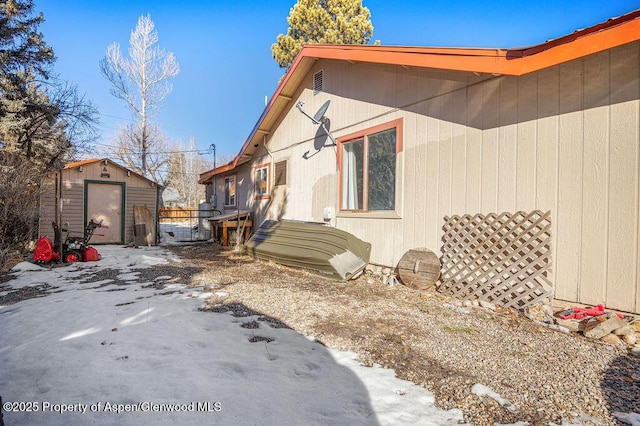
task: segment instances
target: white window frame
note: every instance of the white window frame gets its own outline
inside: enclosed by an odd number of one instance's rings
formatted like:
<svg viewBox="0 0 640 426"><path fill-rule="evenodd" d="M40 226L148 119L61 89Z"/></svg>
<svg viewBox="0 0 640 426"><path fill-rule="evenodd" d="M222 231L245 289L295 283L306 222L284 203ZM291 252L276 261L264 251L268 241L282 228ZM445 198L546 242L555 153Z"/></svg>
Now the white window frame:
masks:
<svg viewBox="0 0 640 426"><path fill-rule="evenodd" d="M230 175L224 177L224 207L229 208L236 207L237 203L237 193L236 178L236 174ZM230 201L228 204L228 200Z"/></svg>
<svg viewBox="0 0 640 426"><path fill-rule="evenodd" d="M265 163L267 164L262 164L255 167L255 198L257 199L270 198L270 186L271 182L270 171L270 163ZM261 192L260 189L261 176L259 175L264 171L265 182L264 191L265 192Z"/></svg>

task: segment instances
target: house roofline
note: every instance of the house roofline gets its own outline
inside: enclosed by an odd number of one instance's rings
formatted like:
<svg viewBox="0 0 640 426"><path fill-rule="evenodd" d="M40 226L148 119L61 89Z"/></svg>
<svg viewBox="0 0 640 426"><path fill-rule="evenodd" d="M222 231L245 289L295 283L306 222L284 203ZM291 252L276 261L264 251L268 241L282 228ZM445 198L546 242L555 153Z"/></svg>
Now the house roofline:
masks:
<svg viewBox="0 0 640 426"><path fill-rule="evenodd" d="M143 179L158 186L163 186L158 183L128 168L123 166L112 160L108 158L92 158L94 159L83 160L75 162L68 163L63 166L63 170L65 170L96 163L99 162L106 161Z"/></svg>
<svg viewBox="0 0 640 426"><path fill-rule="evenodd" d="M258 140L259 134L269 134L272 128L264 126L265 122L273 123L292 100L292 95L302 82L302 78L317 60L321 59L383 64L400 66L502 75L521 76L622 45L640 40L640 9L558 38L550 40L536 46L509 49L417 47L401 46L314 44L304 45L285 75L234 160L227 165L200 174L199 183L205 184L215 175L229 171L249 160L253 153L247 150L259 144Z"/></svg>

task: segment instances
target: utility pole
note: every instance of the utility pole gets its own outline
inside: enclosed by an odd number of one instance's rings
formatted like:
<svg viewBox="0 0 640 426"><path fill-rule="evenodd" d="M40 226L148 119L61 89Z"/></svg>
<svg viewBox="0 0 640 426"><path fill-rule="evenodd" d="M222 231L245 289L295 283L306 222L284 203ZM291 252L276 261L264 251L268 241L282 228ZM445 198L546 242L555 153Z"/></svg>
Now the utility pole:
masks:
<svg viewBox="0 0 640 426"><path fill-rule="evenodd" d="M212 210L218 209L217 208L217 181L216 176L214 173L213 180L213 193ZM211 143L210 148L212 149L213 155L213 167L215 171L216 165L216 145Z"/></svg>

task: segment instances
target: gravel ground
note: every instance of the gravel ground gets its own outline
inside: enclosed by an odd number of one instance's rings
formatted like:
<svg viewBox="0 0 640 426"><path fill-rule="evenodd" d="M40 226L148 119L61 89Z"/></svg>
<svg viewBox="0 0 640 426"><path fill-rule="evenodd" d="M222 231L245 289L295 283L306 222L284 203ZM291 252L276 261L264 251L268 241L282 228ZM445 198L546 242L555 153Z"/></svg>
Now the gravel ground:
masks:
<svg viewBox="0 0 640 426"><path fill-rule="evenodd" d="M420 384L434 392L438 407L462 409L467 422L478 425L524 421L534 425L554 423L595 424L617 424L613 412L640 413L640 359L632 354L628 346L613 346L564 333L537 324L511 310L499 309L471 308L469 313L455 305L455 301L436 292L420 292L401 285L389 288L373 277L365 275L345 283L330 281L305 272L255 260L234 252L217 250L212 244L172 248L184 261L181 267L188 268L192 286L215 284L216 291L222 295L209 298L209 306L216 309L246 307L276 320L331 347L358 353L365 364L375 364L394 369L398 377ZM477 383L483 384L510 402L502 405L490 398L477 396L470 389Z"/></svg>
<svg viewBox="0 0 640 426"><path fill-rule="evenodd" d="M401 285L390 287L366 273L357 279L344 283L327 280L305 272L270 263L260 262L238 253L220 249L210 244L168 247L184 260L139 270L141 280L152 282L159 274L174 277L169 282L181 282L194 286L213 286L214 295L208 301L208 309L217 312L228 311L263 315L259 319L296 330L330 347L357 352L365 365L377 364L395 370L397 376L426 387L434 393L437 405L442 408L460 408L464 413L466 422L477 425L524 422L534 425L563 424L617 424L613 412L640 413L640 358L632 354L628 346L614 346L557 331L537 324L509 309L460 308L455 301L436 292L417 291ZM20 299L39 296L48 290L42 286L25 295L13 291L0 298L0 304L16 303ZM490 398L477 396L471 389L476 384L485 385L506 400L501 404ZM117 284L118 270L104 270L90 281Z"/></svg>

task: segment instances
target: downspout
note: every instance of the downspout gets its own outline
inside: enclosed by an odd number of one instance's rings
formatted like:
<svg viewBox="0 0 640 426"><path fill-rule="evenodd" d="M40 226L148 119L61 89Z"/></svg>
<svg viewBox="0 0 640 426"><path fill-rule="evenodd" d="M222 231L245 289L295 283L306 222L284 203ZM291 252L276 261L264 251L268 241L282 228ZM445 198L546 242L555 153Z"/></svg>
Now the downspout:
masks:
<svg viewBox="0 0 640 426"><path fill-rule="evenodd" d="M63 250L62 225L62 219L63 201L62 197L63 177L63 169L60 169L58 181L58 194L59 194L57 206L56 208L59 213L57 217L58 222L56 222L60 233L60 238L58 250L59 256L59 263L62 263L64 255Z"/></svg>
<svg viewBox="0 0 640 426"><path fill-rule="evenodd" d="M217 208L217 174L214 174L212 182L213 184L213 191L211 203L212 207L211 206L212 211L216 210ZM215 170L217 165L216 164L216 145L212 143L211 147L213 151L213 169Z"/></svg>
<svg viewBox="0 0 640 426"><path fill-rule="evenodd" d="M263 146L268 155L271 157L271 163L273 164L274 159L272 153L268 150L266 141L267 137L267 135L265 134L263 134Z"/></svg>
<svg viewBox="0 0 640 426"><path fill-rule="evenodd" d="M274 176L275 174L275 169L274 158L272 154L267 147L267 134L263 134L263 146L265 150L271 159L271 163L270 161L272 168ZM270 207L273 197L272 200L268 203L267 204L267 208ZM255 218L252 218L254 222L254 232L255 230ZM260 219L264 220L264 216Z"/></svg>
<svg viewBox="0 0 640 426"><path fill-rule="evenodd" d="M161 190L161 186L157 184L156 188L156 192L155 225L156 230L155 237L156 235L155 241L155 245L160 244L160 231L159 214L160 204Z"/></svg>

